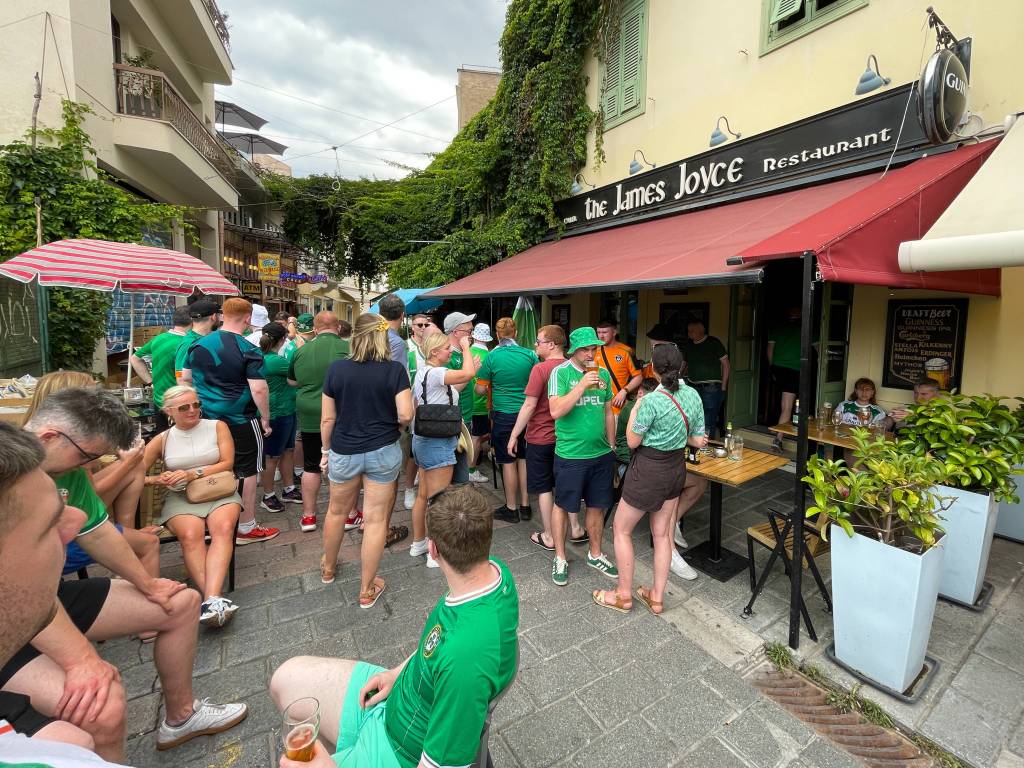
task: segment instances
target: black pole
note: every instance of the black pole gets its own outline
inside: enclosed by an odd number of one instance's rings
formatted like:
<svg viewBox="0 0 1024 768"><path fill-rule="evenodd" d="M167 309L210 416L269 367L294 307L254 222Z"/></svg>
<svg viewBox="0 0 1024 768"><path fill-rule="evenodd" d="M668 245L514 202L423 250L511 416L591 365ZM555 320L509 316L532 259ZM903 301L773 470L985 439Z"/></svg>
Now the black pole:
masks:
<svg viewBox="0 0 1024 768"><path fill-rule="evenodd" d="M808 427L814 393L814 372L812 368L812 323L815 304L814 296L816 264L813 251L803 253L803 303L801 317L801 360L799 380L799 398L801 406L799 414L794 499L792 516L793 541L790 573L791 581L789 632L789 646L794 650L799 648L801 592L804 540L805 502L805 486L801 479L805 475L808 452Z"/></svg>

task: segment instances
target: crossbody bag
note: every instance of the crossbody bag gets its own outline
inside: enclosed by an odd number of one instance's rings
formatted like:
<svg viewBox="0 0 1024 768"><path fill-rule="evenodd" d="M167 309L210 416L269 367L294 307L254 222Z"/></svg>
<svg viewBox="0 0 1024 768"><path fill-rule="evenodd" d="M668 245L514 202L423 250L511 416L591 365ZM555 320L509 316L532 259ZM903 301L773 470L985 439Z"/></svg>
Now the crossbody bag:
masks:
<svg viewBox="0 0 1024 768"><path fill-rule="evenodd" d="M237 480L232 471L221 471L207 476L199 477L187 483L184 490L185 498L189 503L196 504L214 501L229 497L237 491ZM167 430L164 434L161 456L166 470L166 455L167 443L171 430Z"/></svg>
<svg viewBox="0 0 1024 768"><path fill-rule="evenodd" d="M455 404L451 386L445 383L449 402L438 404L427 404L427 379L433 369L429 367L424 373L422 384L424 404L417 406L415 414L414 434L421 437L444 438L451 438L460 434L462 423L462 414L459 406ZM440 369L443 377L445 369Z"/></svg>

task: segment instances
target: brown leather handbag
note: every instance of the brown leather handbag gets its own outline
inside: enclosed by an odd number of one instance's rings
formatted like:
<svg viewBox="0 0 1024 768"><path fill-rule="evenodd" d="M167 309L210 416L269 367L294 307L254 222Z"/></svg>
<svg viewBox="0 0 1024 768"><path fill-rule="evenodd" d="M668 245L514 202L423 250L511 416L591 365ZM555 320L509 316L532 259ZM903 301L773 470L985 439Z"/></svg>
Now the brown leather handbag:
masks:
<svg viewBox="0 0 1024 768"><path fill-rule="evenodd" d="M186 501L193 504L209 502L225 498L234 494L237 488L237 481L232 471L223 471L206 476L200 477L188 483L185 490Z"/></svg>

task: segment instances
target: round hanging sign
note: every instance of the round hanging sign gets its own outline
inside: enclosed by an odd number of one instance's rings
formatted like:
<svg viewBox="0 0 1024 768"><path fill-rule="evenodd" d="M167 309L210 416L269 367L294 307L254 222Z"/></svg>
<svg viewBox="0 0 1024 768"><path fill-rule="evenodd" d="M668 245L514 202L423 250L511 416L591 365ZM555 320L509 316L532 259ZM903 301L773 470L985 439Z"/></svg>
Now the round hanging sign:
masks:
<svg viewBox="0 0 1024 768"><path fill-rule="evenodd" d="M922 74L919 84L919 102L921 123L929 139L936 143L944 143L952 137L965 113L967 108L968 79L963 64L952 51L944 48L935 52L929 60Z"/></svg>

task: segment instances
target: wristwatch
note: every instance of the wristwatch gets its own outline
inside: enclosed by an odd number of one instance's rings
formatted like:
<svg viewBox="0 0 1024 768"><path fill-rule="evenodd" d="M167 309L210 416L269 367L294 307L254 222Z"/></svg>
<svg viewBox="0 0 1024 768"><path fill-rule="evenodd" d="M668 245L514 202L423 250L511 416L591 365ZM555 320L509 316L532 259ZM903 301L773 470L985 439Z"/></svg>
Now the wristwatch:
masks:
<svg viewBox="0 0 1024 768"><path fill-rule="evenodd" d="M204 469L202 467L192 470L195 472L197 479L203 477L204 475Z"/></svg>

